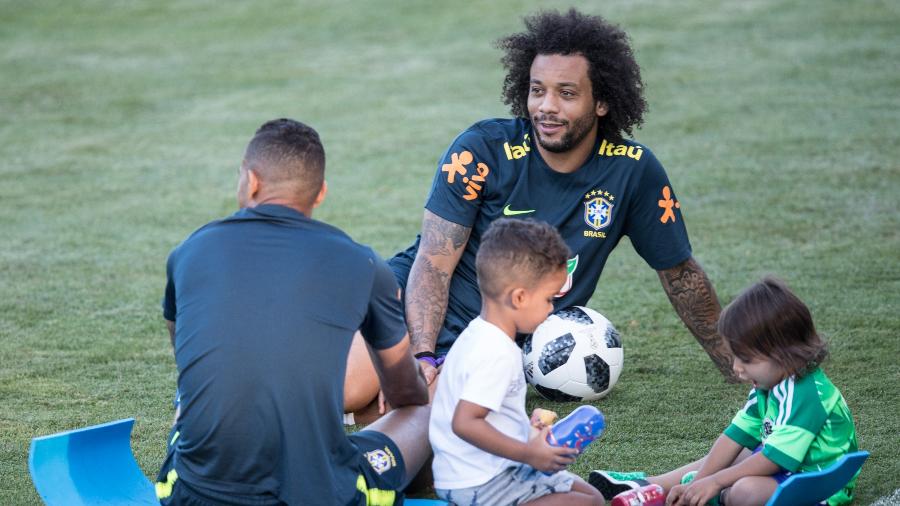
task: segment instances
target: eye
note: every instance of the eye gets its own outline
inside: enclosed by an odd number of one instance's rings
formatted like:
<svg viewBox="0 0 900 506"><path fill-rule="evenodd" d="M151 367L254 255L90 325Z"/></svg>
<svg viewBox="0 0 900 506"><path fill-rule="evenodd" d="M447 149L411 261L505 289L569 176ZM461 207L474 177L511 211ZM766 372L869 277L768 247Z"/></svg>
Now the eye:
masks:
<svg viewBox="0 0 900 506"><path fill-rule="evenodd" d="M533 95L538 95L542 93L543 91L540 87L532 86L530 89L530 93Z"/></svg>
<svg viewBox="0 0 900 506"><path fill-rule="evenodd" d="M575 93L569 90L564 90L560 92L560 95L564 97L565 98L571 98L575 97Z"/></svg>

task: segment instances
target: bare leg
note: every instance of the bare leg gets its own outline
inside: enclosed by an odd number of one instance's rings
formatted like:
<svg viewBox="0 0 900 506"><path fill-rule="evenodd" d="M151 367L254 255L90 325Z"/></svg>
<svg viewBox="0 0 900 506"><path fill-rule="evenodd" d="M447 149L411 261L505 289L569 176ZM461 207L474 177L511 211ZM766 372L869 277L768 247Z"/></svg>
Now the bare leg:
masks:
<svg viewBox="0 0 900 506"><path fill-rule="evenodd" d="M689 472L699 470L706 457L704 457L681 467L658 476L653 476L646 479L651 483L657 484L663 487L666 492L676 485L680 484L682 477Z"/></svg>
<svg viewBox="0 0 900 506"><path fill-rule="evenodd" d="M660 475L647 478L650 483L657 484L663 487L667 493L674 486L680 484L682 477L689 472L699 470L703 463L706 457L704 457L667 473ZM739 463L750 456L751 452L747 449L743 449L734 460L731 465L735 465Z"/></svg>
<svg viewBox="0 0 900 506"><path fill-rule="evenodd" d="M409 483L432 453L428 437L428 428L431 405L409 406L396 408L364 429L377 431L389 437L397 446L404 460L406 473L406 482L404 486Z"/></svg>
<svg viewBox="0 0 900 506"><path fill-rule="evenodd" d="M564 493L558 493L547 495L535 500L524 503L530 506L553 506L558 505L563 506L567 505L586 506L601 506L605 504L604 498L599 491L577 476L570 492Z"/></svg>
<svg viewBox="0 0 900 506"><path fill-rule="evenodd" d="M778 483L774 478L762 476L753 476L739 479L733 486L725 491L725 503L729 506L761 506L767 503L776 490Z"/></svg>
<svg viewBox="0 0 900 506"><path fill-rule="evenodd" d="M354 335L347 361L347 367L344 386L344 413L352 413L365 410L375 400L375 411L377 415L377 398L380 387L379 380L367 348L365 341L360 333L356 331Z"/></svg>

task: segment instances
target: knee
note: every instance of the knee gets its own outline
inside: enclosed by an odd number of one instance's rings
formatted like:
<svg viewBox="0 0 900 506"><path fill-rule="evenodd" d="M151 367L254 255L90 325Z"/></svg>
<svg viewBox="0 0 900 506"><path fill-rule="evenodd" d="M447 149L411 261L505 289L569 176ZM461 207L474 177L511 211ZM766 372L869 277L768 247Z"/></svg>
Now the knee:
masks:
<svg viewBox="0 0 900 506"><path fill-rule="evenodd" d="M754 484L754 480L747 478L741 478L734 483L726 492L728 506L742 506L756 504L760 504L758 498L760 490L758 482Z"/></svg>
<svg viewBox="0 0 900 506"><path fill-rule="evenodd" d="M344 389L344 412L355 412L363 409L370 405L377 397L379 389L379 385L377 379L373 382L369 381L362 381L349 375L345 380Z"/></svg>

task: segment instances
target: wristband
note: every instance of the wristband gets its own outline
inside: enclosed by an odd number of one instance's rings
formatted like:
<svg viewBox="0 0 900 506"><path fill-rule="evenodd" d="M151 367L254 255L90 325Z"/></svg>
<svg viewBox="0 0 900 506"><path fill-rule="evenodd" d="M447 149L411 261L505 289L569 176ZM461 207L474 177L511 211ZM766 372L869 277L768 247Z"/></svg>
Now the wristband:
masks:
<svg viewBox="0 0 900 506"><path fill-rule="evenodd" d="M436 368L440 366L444 361L444 357L437 357L432 351L426 351L415 354L416 359L427 363Z"/></svg>

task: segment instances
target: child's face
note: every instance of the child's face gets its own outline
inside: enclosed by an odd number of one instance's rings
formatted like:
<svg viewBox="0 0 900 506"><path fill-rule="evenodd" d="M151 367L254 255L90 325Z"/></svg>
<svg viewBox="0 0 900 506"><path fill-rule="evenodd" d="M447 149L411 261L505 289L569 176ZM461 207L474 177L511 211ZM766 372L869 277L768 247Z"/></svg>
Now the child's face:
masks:
<svg viewBox="0 0 900 506"><path fill-rule="evenodd" d="M530 333L547 318L553 310L553 299L567 280L567 272L565 267L546 275L532 288L524 290L521 302L515 310L515 323L517 332Z"/></svg>
<svg viewBox="0 0 900 506"><path fill-rule="evenodd" d="M755 356L746 361L734 356L733 369L741 379L752 383L754 387L765 390L769 390L779 383L786 377L786 373L782 367L767 357Z"/></svg>

